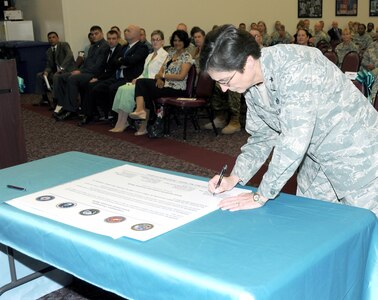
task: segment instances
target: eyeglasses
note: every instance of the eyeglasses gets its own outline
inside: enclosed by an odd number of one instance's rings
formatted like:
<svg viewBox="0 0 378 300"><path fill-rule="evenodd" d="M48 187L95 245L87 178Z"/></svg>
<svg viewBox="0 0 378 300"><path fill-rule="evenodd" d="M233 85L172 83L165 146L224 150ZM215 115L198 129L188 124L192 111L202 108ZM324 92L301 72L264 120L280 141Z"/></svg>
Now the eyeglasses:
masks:
<svg viewBox="0 0 378 300"><path fill-rule="evenodd" d="M151 39L151 42L158 42L162 40L163 39Z"/></svg>
<svg viewBox="0 0 378 300"><path fill-rule="evenodd" d="M219 84L225 86L229 86L230 83L238 71L235 71L233 75L227 80L221 80L217 81L218 83Z"/></svg>

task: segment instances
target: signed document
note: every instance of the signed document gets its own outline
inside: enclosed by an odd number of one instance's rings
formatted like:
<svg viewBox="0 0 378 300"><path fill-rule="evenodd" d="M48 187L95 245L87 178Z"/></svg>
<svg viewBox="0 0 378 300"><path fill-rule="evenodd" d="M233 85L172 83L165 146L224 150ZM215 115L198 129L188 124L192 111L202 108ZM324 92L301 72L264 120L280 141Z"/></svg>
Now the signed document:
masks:
<svg viewBox="0 0 378 300"><path fill-rule="evenodd" d="M241 193L245 190L235 188L232 192L214 196L207 190L207 182L200 180L176 175L127 164L102 172L28 195L7 201L11 205L28 212L48 218L79 228L96 233L117 238L124 236L143 241L153 238L205 215L217 209L217 205L221 198Z"/></svg>

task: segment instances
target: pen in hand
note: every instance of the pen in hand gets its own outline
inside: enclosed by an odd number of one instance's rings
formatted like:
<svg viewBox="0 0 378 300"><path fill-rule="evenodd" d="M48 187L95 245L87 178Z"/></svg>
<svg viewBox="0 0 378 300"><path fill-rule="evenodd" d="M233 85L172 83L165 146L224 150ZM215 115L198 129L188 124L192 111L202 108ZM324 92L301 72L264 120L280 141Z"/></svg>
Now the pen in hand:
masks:
<svg viewBox="0 0 378 300"><path fill-rule="evenodd" d="M222 169L219 175L219 179L215 187L215 191L220 186L223 179L224 175L227 170L227 164L225 164ZM215 194L215 192L213 192L213 197Z"/></svg>

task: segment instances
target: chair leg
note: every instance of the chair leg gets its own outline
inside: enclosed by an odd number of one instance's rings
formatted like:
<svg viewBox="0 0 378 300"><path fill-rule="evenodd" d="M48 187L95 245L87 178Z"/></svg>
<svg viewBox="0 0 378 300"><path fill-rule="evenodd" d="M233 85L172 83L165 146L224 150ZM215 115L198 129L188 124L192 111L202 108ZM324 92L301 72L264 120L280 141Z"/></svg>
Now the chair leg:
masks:
<svg viewBox="0 0 378 300"><path fill-rule="evenodd" d="M167 135L170 133L169 123L170 125L170 114L168 106L166 106L162 105L163 113L163 126L164 134L168 134Z"/></svg>
<svg viewBox="0 0 378 300"><path fill-rule="evenodd" d="M187 128L187 116L188 118L187 113L188 112L184 111L184 126L183 135L183 139L186 140Z"/></svg>
<svg viewBox="0 0 378 300"><path fill-rule="evenodd" d="M215 134L215 136L218 136L218 131L214 123L213 112L209 107L206 107L206 110L211 123L213 128L213 130Z"/></svg>

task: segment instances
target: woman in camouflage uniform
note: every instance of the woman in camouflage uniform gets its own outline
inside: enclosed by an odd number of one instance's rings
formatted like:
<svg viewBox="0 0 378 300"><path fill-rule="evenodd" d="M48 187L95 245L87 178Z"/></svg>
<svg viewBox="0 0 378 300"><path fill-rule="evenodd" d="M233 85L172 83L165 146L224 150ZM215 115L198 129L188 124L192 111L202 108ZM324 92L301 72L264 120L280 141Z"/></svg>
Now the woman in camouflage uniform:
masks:
<svg viewBox="0 0 378 300"><path fill-rule="evenodd" d="M280 45L261 49L250 34L237 30L233 25L224 25L206 36L200 60L201 69L207 71L221 86L223 90L229 89L240 93L244 92L248 107L246 129L251 135L243 147L230 176L224 178L219 188L215 189L219 175L209 180L209 191L218 193L232 189L237 183L246 184L272 152L271 161L256 193L246 193L224 199L219 204L222 209L236 210L258 208L277 196L288 179L298 170L297 183L298 181L297 195L366 208L378 215L378 114L367 100L346 76L317 49L295 45Z"/></svg>

